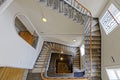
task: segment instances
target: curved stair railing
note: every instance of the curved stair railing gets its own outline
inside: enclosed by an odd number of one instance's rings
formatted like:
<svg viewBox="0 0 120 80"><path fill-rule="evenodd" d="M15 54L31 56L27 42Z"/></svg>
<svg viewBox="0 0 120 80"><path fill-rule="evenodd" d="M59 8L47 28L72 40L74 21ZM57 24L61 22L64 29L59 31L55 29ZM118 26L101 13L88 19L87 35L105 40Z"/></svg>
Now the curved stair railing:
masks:
<svg viewBox="0 0 120 80"><path fill-rule="evenodd" d="M89 35L90 37L89 38L90 38L90 45L89 46L90 46L90 74L89 74L88 79L90 79L92 77L92 19L93 18L91 12L85 7L78 0L40 0L40 2L47 2L47 6L53 6L54 9L58 9L59 8L59 12L61 12L62 13L63 12L63 6L67 6L67 8L64 7L65 9L64 9L64 15L69 15L69 17L72 17L73 18L73 20L76 20L78 23L81 19L78 18L81 18L82 16L88 16L89 17L89 21L88 21L89 23L88 23L90 28L90 31L89 31L90 32ZM48 78L47 78L43 75L44 69L46 65L46 62L49 56L46 57L44 61L44 65L42 66L42 69L41 69L41 77L43 80L48 80ZM63 2L68 5L63 5ZM60 4L58 4L58 1ZM71 8L68 8L68 7L71 7ZM73 11L73 12L70 12L70 11ZM52 78L52 79L55 79L55 78ZM72 10L71 8L73 8ZM62 4L62 7L61 7ZM72 13L75 12L75 13ZM73 10L73 9L75 9ZM81 15L79 16L79 15ZM69 13L68 13L69 12ZM85 18L84 18L85 19ZM80 22L81 23L81 22ZM85 23L85 22L84 22ZM48 54L49 55L49 54ZM51 79L51 78L50 78ZM85 78L84 79L85 79Z"/></svg>

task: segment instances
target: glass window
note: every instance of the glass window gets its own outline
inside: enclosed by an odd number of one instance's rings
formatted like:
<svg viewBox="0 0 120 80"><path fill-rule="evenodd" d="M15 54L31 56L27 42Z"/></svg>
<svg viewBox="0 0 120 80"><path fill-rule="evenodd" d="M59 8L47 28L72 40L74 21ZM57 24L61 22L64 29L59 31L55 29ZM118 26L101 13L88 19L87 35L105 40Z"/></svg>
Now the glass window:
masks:
<svg viewBox="0 0 120 80"><path fill-rule="evenodd" d="M120 12L112 3L101 19L100 22L103 28L107 35L108 34L112 31L112 30L116 28L116 25L117 27L120 22Z"/></svg>
<svg viewBox="0 0 120 80"><path fill-rule="evenodd" d="M111 4L108 10L110 11L113 16L117 21L119 24L120 22L120 11L116 8L118 7L116 7L112 4Z"/></svg>
<svg viewBox="0 0 120 80"><path fill-rule="evenodd" d="M113 68L109 69L106 69L109 79L110 80L120 80L120 68Z"/></svg>
<svg viewBox="0 0 120 80"><path fill-rule="evenodd" d="M80 46L81 55L82 57L85 53L85 47L83 43L81 47Z"/></svg>

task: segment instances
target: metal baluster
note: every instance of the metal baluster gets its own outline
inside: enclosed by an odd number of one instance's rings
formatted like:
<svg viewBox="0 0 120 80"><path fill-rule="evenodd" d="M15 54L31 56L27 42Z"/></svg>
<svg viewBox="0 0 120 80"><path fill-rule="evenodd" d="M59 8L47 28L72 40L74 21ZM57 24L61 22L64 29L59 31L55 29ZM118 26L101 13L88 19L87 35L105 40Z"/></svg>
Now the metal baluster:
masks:
<svg viewBox="0 0 120 80"><path fill-rule="evenodd" d="M76 21L76 14L77 14L75 9L74 12L73 21Z"/></svg>
<svg viewBox="0 0 120 80"><path fill-rule="evenodd" d="M67 15L68 13L68 5L65 1L64 3L64 15Z"/></svg>
<svg viewBox="0 0 120 80"><path fill-rule="evenodd" d="M71 7L73 3L73 0L71 0Z"/></svg>
<svg viewBox="0 0 120 80"><path fill-rule="evenodd" d="M73 0L73 6L75 6L75 0Z"/></svg>
<svg viewBox="0 0 120 80"><path fill-rule="evenodd" d="M81 21L80 24L84 24L85 17L84 14L81 14L80 21Z"/></svg>
<svg viewBox="0 0 120 80"><path fill-rule="evenodd" d="M79 3L77 3L76 8L79 9L80 5L79 7Z"/></svg>
<svg viewBox="0 0 120 80"><path fill-rule="evenodd" d="M74 8L70 7L70 14L69 18L73 18L73 9Z"/></svg>
<svg viewBox="0 0 120 80"><path fill-rule="evenodd" d="M47 0L47 6L52 6L53 0Z"/></svg>
<svg viewBox="0 0 120 80"><path fill-rule="evenodd" d="M72 7L70 5L69 9L70 15L69 13L69 18L72 18Z"/></svg>
<svg viewBox="0 0 120 80"><path fill-rule="evenodd" d="M83 13L82 12L82 7L80 5L79 10L79 12Z"/></svg>
<svg viewBox="0 0 120 80"><path fill-rule="evenodd" d="M75 8L71 7L71 18L73 18L74 9Z"/></svg>
<svg viewBox="0 0 120 80"><path fill-rule="evenodd" d="M63 4L64 6L63 2L65 1L61 0L59 2L59 11L60 13L63 12Z"/></svg>
<svg viewBox="0 0 120 80"><path fill-rule="evenodd" d="M77 10L76 14L77 12L76 17L77 20L76 21L78 24L79 18L79 12Z"/></svg>
<svg viewBox="0 0 120 80"><path fill-rule="evenodd" d="M58 9L59 4L59 0L54 0L53 5L53 9Z"/></svg>
<svg viewBox="0 0 120 80"><path fill-rule="evenodd" d="M76 22L81 23L81 15L78 11L78 21Z"/></svg>
<svg viewBox="0 0 120 80"><path fill-rule="evenodd" d="M68 10L67 14L68 12L68 18L70 15L70 7L69 4L67 10Z"/></svg>
<svg viewBox="0 0 120 80"><path fill-rule="evenodd" d="M74 7L77 8L77 3L76 1Z"/></svg>
<svg viewBox="0 0 120 80"><path fill-rule="evenodd" d="M51 0L47 0L47 6L49 6L49 1Z"/></svg>

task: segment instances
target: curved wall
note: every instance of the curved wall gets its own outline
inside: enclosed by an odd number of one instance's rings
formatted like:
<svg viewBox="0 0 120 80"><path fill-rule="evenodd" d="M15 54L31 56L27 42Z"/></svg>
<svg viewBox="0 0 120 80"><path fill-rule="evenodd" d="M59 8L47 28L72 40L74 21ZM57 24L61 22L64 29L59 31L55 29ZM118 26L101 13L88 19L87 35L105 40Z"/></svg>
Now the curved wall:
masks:
<svg viewBox="0 0 120 80"><path fill-rule="evenodd" d="M0 41L0 66L16 67L22 68L26 68L30 69L34 67L33 66L40 51L42 46L43 41L41 37L39 35L39 39L38 44L36 49L35 49L32 47L20 37L19 36L16 31L15 29L14 20L16 13L20 12L25 13L24 8L23 10L20 6L19 7L17 3L13 2L5 11L0 14L0 38L1 36Z"/></svg>

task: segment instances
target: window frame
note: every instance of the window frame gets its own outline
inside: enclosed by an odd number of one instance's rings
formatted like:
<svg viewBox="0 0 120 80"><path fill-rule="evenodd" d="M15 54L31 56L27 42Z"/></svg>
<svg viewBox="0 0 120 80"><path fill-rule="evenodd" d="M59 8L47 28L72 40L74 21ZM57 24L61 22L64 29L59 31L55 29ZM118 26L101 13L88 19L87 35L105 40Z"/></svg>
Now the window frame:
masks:
<svg viewBox="0 0 120 80"><path fill-rule="evenodd" d="M110 7L113 6L119 11L117 14L120 14L120 10L116 4L112 3L109 4L111 5L109 5L104 13L100 19L100 23L103 29L107 35L110 33L114 30L115 30L116 27L120 25L120 19L118 20L116 20L116 15L113 15L111 11L110 12ZM114 23L113 26L108 26L112 23ZM109 20L111 16L111 20L107 21L107 17ZM105 23L106 21L106 25ZM112 8L111 9L112 11ZM110 17L109 18L109 16L110 16Z"/></svg>
<svg viewBox="0 0 120 80"><path fill-rule="evenodd" d="M119 74L117 74L117 71L120 71L120 66L114 66L114 67L107 67L106 70L109 80L120 80L120 77ZM116 79L113 79L113 76L110 75L109 71L111 70L112 71L114 72L114 75L115 75ZM113 74L112 75L113 75Z"/></svg>

